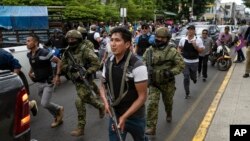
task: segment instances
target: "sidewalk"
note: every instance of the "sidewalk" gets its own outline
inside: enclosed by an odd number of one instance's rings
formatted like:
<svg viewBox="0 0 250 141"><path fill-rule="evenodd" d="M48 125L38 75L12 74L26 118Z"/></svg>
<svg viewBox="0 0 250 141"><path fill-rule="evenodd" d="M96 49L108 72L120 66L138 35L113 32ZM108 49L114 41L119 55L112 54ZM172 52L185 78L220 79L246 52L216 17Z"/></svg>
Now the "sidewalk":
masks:
<svg viewBox="0 0 250 141"><path fill-rule="evenodd" d="M250 92L250 78L244 78L242 77L245 71L245 62L241 63L237 63L232 65L233 68L231 76L225 89L224 93L223 93L216 111L214 117L211 122L206 134L205 141L229 141L230 125L235 124L250 124Z"/></svg>

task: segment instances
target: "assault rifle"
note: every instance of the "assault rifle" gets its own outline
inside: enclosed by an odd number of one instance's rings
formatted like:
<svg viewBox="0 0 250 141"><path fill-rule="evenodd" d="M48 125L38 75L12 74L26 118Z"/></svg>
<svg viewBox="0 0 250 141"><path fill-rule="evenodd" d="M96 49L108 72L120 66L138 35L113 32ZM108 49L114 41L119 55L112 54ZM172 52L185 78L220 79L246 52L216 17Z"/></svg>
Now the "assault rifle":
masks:
<svg viewBox="0 0 250 141"><path fill-rule="evenodd" d="M119 140L119 141L123 141L121 134L121 132L119 128L118 127L118 123L114 108L113 107L113 101L114 101L112 96L111 93L110 89L108 84L106 84L107 93L106 93L109 105L110 106L111 118L113 120L114 126L115 131Z"/></svg>
<svg viewBox="0 0 250 141"><path fill-rule="evenodd" d="M152 67L152 51L153 53L152 49L148 49L146 56L146 64L148 72L148 85L151 85L152 81L153 68Z"/></svg>
<svg viewBox="0 0 250 141"><path fill-rule="evenodd" d="M84 67L76 63L75 60L70 52L71 51L66 51L69 58L73 64L72 63L72 67L74 67L77 71L80 77L80 78L87 87L91 92L95 97L96 95L96 94L93 90L87 79L85 78L86 70ZM73 81L75 81L74 79Z"/></svg>

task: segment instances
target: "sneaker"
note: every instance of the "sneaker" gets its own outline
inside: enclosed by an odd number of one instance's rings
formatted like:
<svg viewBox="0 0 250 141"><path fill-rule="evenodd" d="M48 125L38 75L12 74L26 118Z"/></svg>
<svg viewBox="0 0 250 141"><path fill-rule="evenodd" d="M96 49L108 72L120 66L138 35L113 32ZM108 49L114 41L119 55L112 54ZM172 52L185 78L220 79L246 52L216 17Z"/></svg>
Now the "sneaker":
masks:
<svg viewBox="0 0 250 141"><path fill-rule="evenodd" d="M243 75L243 78L248 78L249 76L249 74L247 73Z"/></svg>
<svg viewBox="0 0 250 141"><path fill-rule="evenodd" d="M193 83L196 84L197 83L197 79L193 79Z"/></svg>
<svg viewBox="0 0 250 141"><path fill-rule="evenodd" d="M147 135L155 135L156 133L156 129L154 128L150 128L146 129L145 135L146 134Z"/></svg>
<svg viewBox="0 0 250 141"><path fill-rule="evenodd" d="M75 137L84 135L84 130L80 128L78 128L74 129L72 132L71 130L71 134L70 132L71 136L77 136Z"/></svg>
<svg viewBox="0 0 250 141"><path fill-rule="evenodd" d="M104 118L105 114L105 110L104 105L103 107L99 109L99 116L100 118Z"/></svg>
<svg viewBox="0 0 250 141"><path fill-rule="evenodd" d="M185 99L189 99L190 97L189 93L186 93Z"/></svg>
<svg viewBox="0 0 250 141"><path fill-rule="evenodd" d="M36 116L38 112L38 109L37 104L35 100L31 100L30 102L29 100L29 106L33 116Z"/></svg>
<svg viewBox="0 0 250 141"><path fill-rule="evenodd" d="M235 61L233 62L235 63L241 63L241 61L237 61L239 60Z"/></svg>

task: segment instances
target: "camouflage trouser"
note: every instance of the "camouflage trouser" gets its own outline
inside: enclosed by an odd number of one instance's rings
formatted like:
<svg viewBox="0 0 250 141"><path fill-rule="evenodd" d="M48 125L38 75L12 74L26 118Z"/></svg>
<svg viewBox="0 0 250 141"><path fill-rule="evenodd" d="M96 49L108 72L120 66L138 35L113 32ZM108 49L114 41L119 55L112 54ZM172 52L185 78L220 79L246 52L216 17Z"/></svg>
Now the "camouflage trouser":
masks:
<svg viewBox="0 0 250 141"><path fill-rule="evenodd" d="M151 86L150 87L149 102L148 106L147 107L147 127L150 128L156 128L158 116L158 109L160 97L160 94L162 94L162 98L165 108L165 112L172 112L173 98L176 89L175 85L175 81L173 81L166 84L159 85L158 88Z"/></svg>
<svg viewBox="0 0 250 141"><path fill-rule="evenodd" d="M90 92L89 88L88 88L82 83L76 83L76 85L77 97L75 102L78 114L78 128L80 128L84 129L84 128L86 124L86 109L85 105L86 103L91 105L98 109L103 108L104 105L103 104L100 100L96 99L96 97Z"/></svg>

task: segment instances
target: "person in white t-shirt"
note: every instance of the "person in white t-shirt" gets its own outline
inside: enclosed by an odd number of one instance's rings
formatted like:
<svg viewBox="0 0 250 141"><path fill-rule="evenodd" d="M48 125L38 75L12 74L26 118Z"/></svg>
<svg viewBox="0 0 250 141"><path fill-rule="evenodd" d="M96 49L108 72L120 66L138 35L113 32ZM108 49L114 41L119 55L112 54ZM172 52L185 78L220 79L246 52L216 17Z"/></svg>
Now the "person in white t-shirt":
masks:
<svg viewBox="0 0 250 141"><path fill-rule="evenodd" d="M195 36L195 26L193 25L189 25L188 27L187 36L182 38L179 43L178 48L184 59L185 65L185 67L183 71L184 79L183 84L184 82L184 87L186 94L185 99L189 98L190 96L190 92L189 88L190 82L190 78L195 84L197 81L197 74L199 58L199 53L201 53L205 48L202 41L200 37Z"/></svg>

